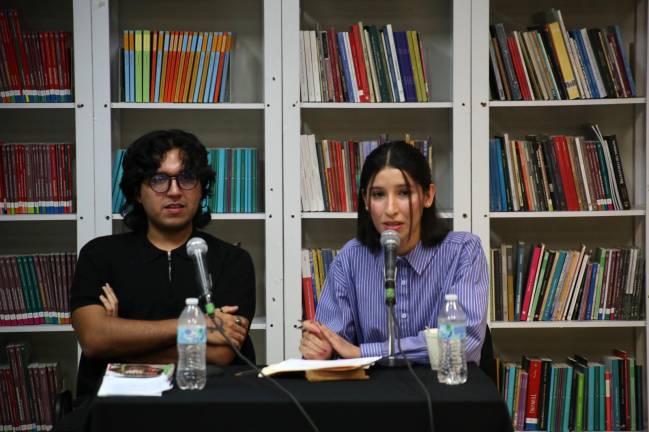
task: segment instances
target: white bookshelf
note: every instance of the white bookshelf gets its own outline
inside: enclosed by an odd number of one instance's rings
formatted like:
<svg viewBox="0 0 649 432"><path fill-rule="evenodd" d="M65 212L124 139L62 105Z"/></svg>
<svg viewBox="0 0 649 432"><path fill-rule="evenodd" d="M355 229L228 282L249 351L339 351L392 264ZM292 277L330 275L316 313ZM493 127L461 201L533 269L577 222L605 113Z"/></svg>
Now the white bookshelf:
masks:
<svg viewBox="0 0 649 432"><path fill-rule="evenodd" d="M273 0L245 0L227 3L204 0L192 0L179 9L177 3L148 0L134 3L123 0L98 1L93 10L92 23L95 130L94 150L96 213L95 222L97 236L125 230L120 216L111 212L111 162L117 149L126 147L137 137L152 130L178 128L194 133L207 147L255 147L263 154L265 174L265 206L263 214L212 214L212 221L204 230L226 241L239 244L251 254L256 273L257 293L256 317L253 321L252 334L258 361L271 363L283 359L283 298L282 275L283 262L282 249L282 196L281 169L282 139L281 116L281 10ZM136 29L194 31L231 31L235 34L230 74L230 102L218 104L172 103L125 103L120 100L119 81L119 53L123 31Z"/></svg>
<svg viewBox="0 0 649 432"><path fill-rule="evenodd" d="M406 0L396 6L394 2L385 0L371 2L356 0L342 3L335 0L315 1L283 0L283 36L284 104L283 108L284 138L284 250L285 272L284 276L285 302L285 357L299 356L298 346L301 334L297 324L302 317L300 253L302 248L327 247L339 248L356 234L356 213L302 212L300 200L300 134L315 134L316 140L329 139L353 140L376 139L384 132L392 139L403 139L407 132L415 139L431 138L435 165L433 176L437 186L436 209L449 209L441 216L457 230L470 230L470 183L465 180L470 164L470 76L470 34L462 30L470 27L471 0L440 1ZM359 21L380 26L390 23L394 30L417 30L422 38L425 66L430 92L430 103L324 103L300 102L299 31L334 28L344 32Z"/></svg>
<svg viewBox="0 0 649 432"><path fill-rule="evenodd" d="M2 9L12 8L18 11L22 31L46 31L59 30L72 32L72 68L74 103L0 103L0 141L20 143L73 143L76 159L74 176L75 182L74 206L77 212L68 214L0 215L0 255L35 254L57 252L78 252L83 245L94 236L94 212L92 183L93 168L91 163L79 163L79 161L92 161L93 117L92 78L90 74L92 51L90 43L90 2L82 0L67 0L53 3L44 0L10 1L3 2ZM79 354L78 346L70 325L0 326L0 349L10 342L27 341L30 347L30 361L58 361L65 387L74 390L76 379L76 359Z"/></svg>
<svg viewBox="0 0 649 432"><path fill-rule="evenodd" d="M649 185L647 174L647 21L647 2L643 0L624 0L617 2L598 0L589 2L587 11L582 5L568 0L525 2L511 0L473 1L472 18L472 195L472 229L482 240L488 258L490 248L505 243L514 244L519 239L529 243L544 242L551 248L577 248L582 242L589 247L637 246L647 251L647 226L646 195ZM489 101L489 50L488 46L489 24L503 22L507 31L523 30L532 24L533 14L551 9L560 9L567 28L596 27L620 24L625 45L634 47L631 58L638 98L559 101ZM548 134L585 135L582 124L598 123L604 134L615 134L618 138L632 209L623 211L559 212L489 212L489 138L507 132L513 139L521 139L527 134ZM514 322L490 321L496 351L506 361L519 361L523 354L549 357L559 362L574 354L583 354L595 362L615 348L625 349L641 364L647 365L647 319L636 321L568 321ZM647 292L645 287L645 318L647 307ZM649 382L645 374L645 389ZM646 399L644 411L647 417Z"/></svg>

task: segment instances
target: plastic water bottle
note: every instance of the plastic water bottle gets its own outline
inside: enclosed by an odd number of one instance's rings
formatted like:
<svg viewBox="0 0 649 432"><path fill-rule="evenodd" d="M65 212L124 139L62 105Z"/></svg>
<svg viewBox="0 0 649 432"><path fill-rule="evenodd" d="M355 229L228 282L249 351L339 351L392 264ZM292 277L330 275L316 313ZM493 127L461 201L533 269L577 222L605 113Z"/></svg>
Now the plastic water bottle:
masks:
<svg viewBox="0 0 649 432"><path fill-rule="evenodd" d="M185 308L179 317L177 331L178 364L176 374L176 379L178 387L183 390L190 389L203 389L206 383L206 324L204 316L198 305L198 298L187 298Z"/></svg>
<svg viewBox="0 0 649 432"><path fill-rule="evenodd" d="M438 318L439 367L438 372L438 382L452 385L465 383L467 379L466 344L466 315L457 301L457 294L446 294L444 305L440 311Z"/></svg>

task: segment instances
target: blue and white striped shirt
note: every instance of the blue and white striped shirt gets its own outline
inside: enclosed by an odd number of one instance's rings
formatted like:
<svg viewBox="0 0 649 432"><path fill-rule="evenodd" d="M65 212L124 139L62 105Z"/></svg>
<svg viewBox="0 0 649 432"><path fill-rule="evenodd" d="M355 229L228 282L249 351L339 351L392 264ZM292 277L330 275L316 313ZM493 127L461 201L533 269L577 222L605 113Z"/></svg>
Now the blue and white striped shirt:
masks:
<svg viewBox="0 0 649 432"><path fill-rule="evenodd" d="M457 293L459 302L467 316L467 360L479 362L486 323L487 293L489 280L486 260L478 237L468 232L450 232L442 242L433 248L424 247L421 242L407 254L397 259L396 299L395 312L401 335L401 347L409 358L428 361L424 331L425 327L437 327L438 312L443 303L445 294ZM316 319L350 342L360 347L362 356L384 356L388 354L387 333L387 311L383 284L384 262L383 251L373 253L356 239L352 239L342 248L330 266L322 294L317 306Z"/></svg>

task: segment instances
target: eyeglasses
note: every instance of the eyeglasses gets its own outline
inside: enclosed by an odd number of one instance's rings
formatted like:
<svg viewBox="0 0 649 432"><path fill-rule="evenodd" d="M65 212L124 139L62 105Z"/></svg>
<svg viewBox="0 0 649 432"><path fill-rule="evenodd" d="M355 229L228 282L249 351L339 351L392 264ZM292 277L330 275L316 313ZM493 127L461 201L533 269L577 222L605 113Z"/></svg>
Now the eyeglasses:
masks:
<svg viewBox="0 0 649 432"><path fill-rule="evenodd" d="M178 174L173 176L163 173L158 173L154 175L149 179L148 183L152 190L159 193L165 193L171 188L171 180L175 179L179 188L186 190L190 190L196 187L198 183L198 178L192 173L187 171L183 171Z"/></svg>

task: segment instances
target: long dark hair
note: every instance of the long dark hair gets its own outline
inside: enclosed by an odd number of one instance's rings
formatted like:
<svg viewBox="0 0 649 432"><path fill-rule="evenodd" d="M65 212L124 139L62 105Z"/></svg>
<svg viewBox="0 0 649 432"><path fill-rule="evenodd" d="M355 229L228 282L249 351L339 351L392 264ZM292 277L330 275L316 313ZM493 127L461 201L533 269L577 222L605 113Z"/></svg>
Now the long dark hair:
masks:
<svg viewBox="0 0 649 432"><path fill-rule="evenodd" d="M150 132L138 138L128 148L122 161L123 175L120 186L126 200L120 210L125 224L134 231L142 231L147 229L148 223L147 216L141 203L137 200L142 182L148 179L156 173L166 153L173 149L179 149L183 164L183 169L196 175L200 182L202 195L202 199L208 198L215 178L215 173L208 164L207 157L207 152L204 146L195 135L181 130L173 129ZM205 211L201 204L192 221L195 228L203 228L211 219L210 211Z"/></svg>
<svg viewBox="0 0 649 432"><path fill-rule="evenodd" d="M405 181L408 185L406 174L426 192L432 183L431 171L427 162L419 150L403 141L392 141L379 146L368 155L364 163L361 173L358 200L357 239L374 251L380 249L380 234L376 229L369 213L364 204L366 198L370 200L368 193L378 172L387 167L395 168L401 171ZM431 247L441 243L449 231L445 225L441 224L433 201L432 207L424 207L421 220L421 241L424 246ZM412 201L410 201L410 222L412 227Z"/></svg>

